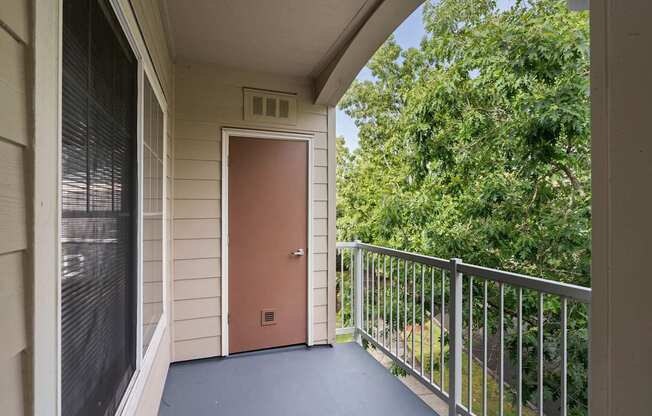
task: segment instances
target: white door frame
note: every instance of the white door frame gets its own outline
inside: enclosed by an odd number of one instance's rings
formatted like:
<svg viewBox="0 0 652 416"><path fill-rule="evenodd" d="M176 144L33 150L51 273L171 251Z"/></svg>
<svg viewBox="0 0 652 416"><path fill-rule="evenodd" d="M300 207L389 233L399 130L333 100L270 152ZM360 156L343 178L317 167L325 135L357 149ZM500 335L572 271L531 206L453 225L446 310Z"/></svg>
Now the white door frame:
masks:
<svg viewBox="0 0 652 416"><path fill-rule="evenodd" d="M262 139L279 140L288 140L305 141L308 145L308 154L307 181L308 185L307 194L307 267L306 273L307 279L307 346L313 346L312 310L313 300L313 251L312 236L313 208L312 193L314 138L313 134L294 133L232 128L222 128L222 164L221 209L221 313L221 356L229 356L229 324L228 319L229 303L228 294L229 266L228 262L229 254L228 250L229 218L228 214L229 202L229 140L231 136Z"/></svg>

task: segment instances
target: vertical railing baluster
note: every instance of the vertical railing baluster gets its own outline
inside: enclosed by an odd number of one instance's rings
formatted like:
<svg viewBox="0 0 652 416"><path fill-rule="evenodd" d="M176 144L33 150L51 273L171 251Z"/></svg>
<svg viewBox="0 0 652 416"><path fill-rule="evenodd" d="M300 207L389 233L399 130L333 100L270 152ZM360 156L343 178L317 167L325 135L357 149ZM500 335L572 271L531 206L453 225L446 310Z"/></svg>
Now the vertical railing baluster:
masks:
<svg viewBox="0 0 652 416"><path fill-rule="evenodd" d="M449 416L457 416L457 405L461 402L462 376L462 343L463 277L462 273L458 273L458 266L461 260L457 259L451 259L451 279L449 325L449 396Z"/></svg>
<svg viewBox="0 0 652 416"><path fill-rule="evenodd" d="M415 332L416 316L416 264L414 261L412 264L412 318L411 341L411 368L414 369L415 367L415 335L414 330Z"/></svg>
<svg viewBox="0 0 652 416"><path fill-rule="evenodd" d="M499 345L500 343L499 350L499 416L504 416L504 287L503 283L499 283Z"/></svg>
<svg viewBox="0 0 652 416"><path fill-rule="evenodd" d="M387 314L386 299L387 301L386 290L387 283L386 274L387 262L387 258L384 254L383 259L383 316L383 346L387 347L387 332L386 325L387 319L386 312ZM391 349L391 344L390 347Z"/></svg>
<svg viewBox="0 0 652 416"><path fill-rule="evenodd" d="M407 366L408 361L407 348L407 333L406 329L407 323L407 314L408 304L407 300L408 300L407 294L408 286L407 281L408 283L408 262L409 261L405 260L404 265L404 307L403 336L403 350L404 362Z"/></svg>
<svg viewBox="0 0 652 416"><path fill-rule="evenodd" d="M523 394L523 373L523 366L522 345L523 337L522 332L523 328L522 311L522 295L523 291L520 286L518 289L518 329L517 327L518 335L517 347L518 349L517 353L518 359L518 388L517 415L522 416Z"/></svg>
<svg viewBox="0 0 652 416"><path fill-rule="evenodd" d="M360 329L362 331L366 331L366 323L367 319L366 310L366 298L367 294L366 283L366 269L365 265L366 259L366 255L363 249L359 249L361 270L360 269L361 283L363 289L360 295L361 300L362 312L361 317L360 315L362 325Z"/></svg>
<svg viewBox="0 0 652 416"><path fill-rule="evenodd" d="M483 415L487 416L488 411L487 406L487 393L488 371L487 367L488 365L487 361L488 357L488 332L487 328L488 320L488 283L485 278L483 281L483 343L483 379L482 402Z"/></svg>
<svg viewBox="0 0 652 416"><path fill-rule="evenodd" d="M543 353L544 343L543 329L544 309L544 295L542 291L539 294L538 329L538 357L539 361L538 368L538 406L539 416L544 416L543 408L544 390L543 378L544 366L544 357Z"/></svg>
<svg viewBox="0 0 652 416"><path fill-rule="evenodd" d="M355 306L354 291L355 281L355 277L354 277L357 273L357 264L355 264L354 253L354 249L350 249L350 269L349 273L350 285L350 292L349 296L351 313L350 318L350 324L356 329L355 320L355 312L356 314Z"/></svg>
<svg viewBox="0 0 652 416"><path fill-rule="evenodd" d="M369 333L372 338L376 338L374 334L377 322L375 322L375 271L376 273L375 265L376 253L372 254L371 267L371 314L370 318L371 324L370 332Z"/></svg>
<svg viewBox="0 0 652 416"><path fill-rule="evenodd" d="M381 256L379 253L378 262L377 285L377 290L378 294L377 297L377 314L378 330L377 341L383 346L383 340L384 322L381 321L381 302L382 278L381 271L382 273L381 266ZM382 324L382 330L381 327L381 322Z"/></svg>
<svg viewBox="0 0 652 416"><path fill-rule="evenodd" d="M377 259L376 287L376 315L375 320L377 324L376 338L378 343L382 345L381 334L381 319L380 321L381 311L380 305L381 297L381 286L380 282L381 276L381 256L382 255L378 254Z"/></svg>
<svg viewBox="0 0 652 416"><path fill-rule="evenodd" d="M355 269L355 278L353 284L355 284L355 292L352 292L352 300L355 306L354 321L354 326L355 328L354 333L355 341L359 344L361 344L360 330L362 330L363 320L362 306L363 292L363 284L362 280L363 276L362 265L363 265L362 250L358 247L355 252L355 260L356 264Z"/></svg>
<svg viewBox="0 0 652 416"><path fill-rule="evenodd" d="M567 346L567 306L568 302L566 297L561 297L561 304L561 354L562 352L561 363L561 411L560 416L567 416L567 398L568 394L567 385L567 369L568 363Z"/></svg>
<svg viewBox="0 0 652 416"><path fill-rule="evenodd" d="M472 413L473 387L472 378L473 370L472 372L473 364L473 280L473 276L469 276L469 295L468 306L469 308L468 313L469 317L468 330L468 349L467 353L468 357L468 366L467 370L468 376L467 384L468 396L468 408L470 413Z"/></svg>
<svg viewBox="0 0 652 416"><path fill-rule="evenodd" d="M429 319L430 332L430 383L434 385L434 321L434 310L435 312L434 303L434 281L435 271L434 267L431 267L431 285L430 292L431 296L430 303L430 321Z"/></svg>
<svg viewBox="0 0 652 416"><path fill-rule="evenodd" d="M340 252L340 283L341 281L340 288L340 301L341 323L341 327L344 328L345 326L345 317L344 294L344 251L343 248Z"/></svg>
<svg viewBox="0 0 652 416"><path fill-rule="evenodd" d="M424 321L425 316L424 313L424 288L425 270L425 266L421 263L421 292L420 296L421 300L421 311L420 334L420 373L422 377L424 373Z"/></svg>
<svg viewBox="0 0 652 416"><path fill-rule="evenodd" d="M365 324L366 322L365 331L368 334L370 334L370 311L369 302L371 293L369 289L370 285L370 276L369 259L370 251L365 251L366 268L365 272L366 278L365 282L366 286L365 299Z"/></svg>
<svg viewBox="0 0 652 416"><path fill-rule="evenodd" d="M439 321L440 327L440 386L442 391L446 390L444 387L445 375L445 358L444 354L445 348L445 331L444 327L445 311L445 300L446 274L445 270L442 270L441 277L441 292L440 313L440 317Z"/></svg>
<svg viewBox="0 0 652 416"><path fill-rule="evenodd" d="M397 277L396 281L397 283L396 300L397 304L396 309L396 324L397 328L396 333L396 355L400 360L400 345L399 347L401 330L400 307L400 303L401 305L400 298L401 298L400 293L400 278L401 280L400 267L401 261L397 257L396 265Z"/></svg>
<svg viewBox="0 0 652 416"><path fill-rule="evenodd" d="M377 285L376 291L377 295L376 302L376 311L377 333L377 342L382 345L381 315L381 293L382 289L381 280L382 269L381 264L381 259L382 255L378 253L377 262L377 268L376 281Z"/></svg>
<svg viewBox="0 0 652 416"><path fill-rule="evenodd" d="M390 306L389 329L389 350L391 354L392 349L393 339L393 285L394 287L393 277L394 269L393 271L394 258L390 256Z"/></svg>
<svg viewBox="0 0 652 416"><path fill-rule="evenodd" d="M381 333L382 335L381 328L381 322L380 318L381 314L381 293L380 295L381 289L381 255L379 254L377 259L378 263L377 270L377 297L376 301L377 303L377 307L376 311L377 315L376 319L377 325L377 340L382 346Z"/></svg>

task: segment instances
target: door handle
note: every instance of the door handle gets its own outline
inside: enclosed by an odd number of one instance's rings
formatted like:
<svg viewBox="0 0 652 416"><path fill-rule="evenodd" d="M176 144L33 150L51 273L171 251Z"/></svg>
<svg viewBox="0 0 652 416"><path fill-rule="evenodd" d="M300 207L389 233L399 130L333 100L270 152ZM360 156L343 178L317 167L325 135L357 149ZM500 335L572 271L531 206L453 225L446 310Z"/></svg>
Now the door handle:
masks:
<svg viewBox="0 0 652 416"><path fill-rule="evenodd" d="M291 255L298 257L303 256L304 256L304 249L300 248L296 250L292 252L291 251Z"/></svg>

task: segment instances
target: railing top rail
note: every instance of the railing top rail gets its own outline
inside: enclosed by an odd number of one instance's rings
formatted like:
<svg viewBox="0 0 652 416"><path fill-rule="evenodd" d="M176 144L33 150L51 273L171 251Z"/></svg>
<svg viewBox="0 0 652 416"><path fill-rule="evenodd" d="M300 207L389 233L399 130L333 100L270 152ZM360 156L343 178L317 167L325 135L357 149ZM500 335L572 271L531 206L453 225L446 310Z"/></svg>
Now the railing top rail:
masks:
<svg viewBox="0 0 652 416"><path fill-rule="evenodd" d="M525 275L464 263L460 263L458 267L458 271L464 274L504 283L514 286L560 296L575 300L584 303L591 304L591 289L586 287Z"/></svg>
<svg viewBox="0 0 652 416"><path fill-rule="evenodd" d="M336 244L336 248L340 249L341 248L357 248L359 243L357 242L337 242Z"/></svg>
<svg viewBox="0 0 652 416"><path fill-rule="evenodd" d="M369 244L360 242L346 243L347 244L354 244L348 248L361 248L371 252L388 255L390 256L439 268L446 269L450 268L450 261L445 259L429 256L403 251ZM339 242L337 248L341 247Z"/></svg>
<svg viewBox="0 0 652 416"><path fill-rule="evenodd" d="M546 279L479 266L460 262L457 267L457 272L511 285L564 297L584 303L591 304L591 289L589 288ZM451 266L451 262L445 259L372 245L356 241L354 242L337 243L337 248L360 248L376 253L383 254L448 270Z"/></svg>

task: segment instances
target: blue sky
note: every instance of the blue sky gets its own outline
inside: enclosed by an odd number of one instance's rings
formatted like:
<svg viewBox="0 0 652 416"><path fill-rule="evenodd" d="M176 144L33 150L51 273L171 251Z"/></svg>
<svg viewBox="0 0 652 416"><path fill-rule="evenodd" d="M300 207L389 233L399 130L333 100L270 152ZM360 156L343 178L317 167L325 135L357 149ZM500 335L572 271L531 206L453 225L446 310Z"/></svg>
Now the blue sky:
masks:
<svg viewBox="0 0 652 416"><path fill-rule="evenodd" d="M422 19L423 5L418 8L398 27L394 33L395 38L398 44L404 49L412 47L418 47L425 33ZM358 147L358 130L352 119L347 116L344 112L338 109L336 115L336 131L338 136L344 136L349 149L354 149ZM365 67L360 72L356 78L360 80L368 80L372 79L369 69ZM515 3L515 0L497 0L499 9L506 9Z"/></svg>

